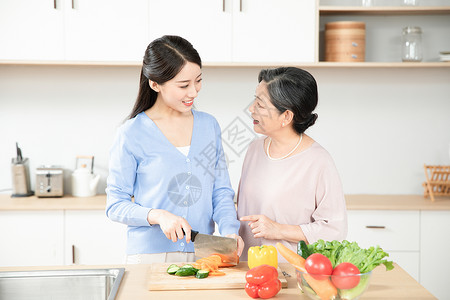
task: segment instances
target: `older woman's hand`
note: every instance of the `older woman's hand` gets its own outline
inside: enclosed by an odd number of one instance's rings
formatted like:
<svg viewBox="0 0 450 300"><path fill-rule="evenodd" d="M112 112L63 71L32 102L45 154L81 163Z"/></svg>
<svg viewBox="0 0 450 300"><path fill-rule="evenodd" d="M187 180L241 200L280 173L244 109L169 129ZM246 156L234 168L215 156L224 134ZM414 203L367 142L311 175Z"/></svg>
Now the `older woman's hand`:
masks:
<svg viewBox="0 0 450 300"><path fill-rule="evenodd" d="M242 252L244 248L244 243L243 239L239 236L235 234L229 234L224 236L228 237L233 238L237 240L237 251L238 256L241 256Z"/></svg>
<svg viewBox="0 0 450 300"><path fill-rule="evenodd" d="M250 215L248 216L244 216L239 219L242 221L249 221L248 225L249 225L255 238L262 238L274 240L280 239L281 235L282 236L280 228L282 225L274 221L264 215Z"/></svg>

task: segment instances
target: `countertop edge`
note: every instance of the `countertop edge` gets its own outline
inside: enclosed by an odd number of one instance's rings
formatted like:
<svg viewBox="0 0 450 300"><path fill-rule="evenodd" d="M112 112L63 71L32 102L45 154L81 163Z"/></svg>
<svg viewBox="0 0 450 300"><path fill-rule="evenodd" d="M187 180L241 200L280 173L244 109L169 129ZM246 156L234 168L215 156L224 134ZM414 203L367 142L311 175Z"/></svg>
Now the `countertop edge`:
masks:
<svg viewBox="0 0 450 300"><path fill-rule="evenodd" d="M159 299L164 292L164 299L180 299L180 291L148 291L147 287L148 273L151 265L74 265L72 266L22 267L0 267L0 272L7 271L55 270L68 269L125 268L125 273L116 298L118 300L125 300L148 299L154 297ZM386 299L388 295L393 299L436 299L432 294L395 263L395 268L391 271L386 272L384 266L379 266L374 270L368 290L362 295L361 299ZM213 298L217 300L226 299L249 299L246 293L241 289L229 289L227 290L191 290L187 293L182 291L185 299ZM279 267L291 276L286 278L288 284L288 288L283 288L279 295L285 299L307 299L307 296L301 293L297 285L295 270L292 266L286 263L280 263Z"/></svg>
<svg viewBox="0 0 450 300"><path fill-rule="evenodd" d="M345 195L347 210L418 210L429 211L450 210L450 197L436 197L434 202L422 195L392 195L360 194L350 194ZM106 206L106 194L102 194L91 197L78 197L66 196L58 198L39 198L35 196L25 197L12 197L8 194L0 194L0 211L47 210L104 210Z"/></svg>

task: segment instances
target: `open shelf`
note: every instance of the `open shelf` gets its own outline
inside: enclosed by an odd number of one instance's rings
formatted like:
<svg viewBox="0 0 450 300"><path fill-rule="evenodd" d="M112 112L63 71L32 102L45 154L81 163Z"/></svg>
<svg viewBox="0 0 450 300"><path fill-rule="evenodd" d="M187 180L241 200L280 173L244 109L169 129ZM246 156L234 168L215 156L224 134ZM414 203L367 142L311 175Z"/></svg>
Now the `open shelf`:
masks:
<svg viewBox="0 0 450 300"><path fill-rule="evenodd" d="M320 62L314 65L317 67L328 68L334 68L332 67L341 68L343 67L348 68L450 68L450 62L416 62L418 63L412 62Z"/></svg>
<svg viewBox="0 0 450 300"><path fill-rule="evenodd" d="M406 6L397 6L393 7L387 6L373 6L369 7L353 6L319 6L319 14L322 15L365 15L422 15L445 14L450 14L450 6L414 6L410 7Z"/></svg>
<svg viewBox="0 0 450 300"><path fill-rule="evenodd" d="M322 5L318 7L319 20L317 48L319 60L318 64L322 67L365 68L446 68L450 66L447 62L439 61L439 52L446 51L450 48L449 40L443 37L448 35L448 29L450 25L450 7L446 3L445 6L350 6ZM365 62L357 63L325 62L325 27L327 23L345 21L365 22L366 26L366 35ZM418 63L401 63L401 28L411 24L422 27L424 31L423 42L423 61Z"/></svg>
<svg viewBox="0 0 450 300"><path fill-rule="evenodd" d="M367 62L328 62L306 63L297 62L287 63L265 62L238 63L222 62L205 62L202 67L215 68L266 68L284 66L295 66L305 68L388 68L450 68L450 62ZM103 62L81 61L14 61L0 60L0 65L14 65L65 66L107 66L114 67L141 67L143 63L137 62Z"/></svg>
<svg viewBox="0 0 450 300"><path fill-rule="evenodd" d="M207 67L259 67L264 68L284 66L294 66L302 68L371 68L450 68L450 62L328 62L306 63L269 63L263 62L265 63L222 63L224 64L216 63L206 63L202 66Z"/></svg>

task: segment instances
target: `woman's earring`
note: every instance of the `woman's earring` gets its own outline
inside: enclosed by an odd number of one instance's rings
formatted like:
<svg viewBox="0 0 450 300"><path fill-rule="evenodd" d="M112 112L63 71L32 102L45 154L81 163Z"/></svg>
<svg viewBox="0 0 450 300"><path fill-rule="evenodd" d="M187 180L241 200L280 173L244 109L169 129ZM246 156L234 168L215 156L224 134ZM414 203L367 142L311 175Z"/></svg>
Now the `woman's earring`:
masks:
<svg viewBox="0 0 450 300"><path fill-rule="evenodd" d="M282 124L282 127L286 126L285 125L284 121Z"/></svg>

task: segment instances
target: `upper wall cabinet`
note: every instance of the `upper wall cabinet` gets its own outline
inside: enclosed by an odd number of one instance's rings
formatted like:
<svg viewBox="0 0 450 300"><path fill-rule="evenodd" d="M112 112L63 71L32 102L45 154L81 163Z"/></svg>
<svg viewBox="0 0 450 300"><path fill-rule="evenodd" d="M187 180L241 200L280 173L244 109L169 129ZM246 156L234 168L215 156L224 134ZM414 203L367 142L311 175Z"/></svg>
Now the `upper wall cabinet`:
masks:
<svg viewBox="0 0 450 300"><path fill-rule="evenodd" d="M149 42L164 35L179 35L191 42L200 54L202 61L209 62L223 61L227 62L231 61L231 47L230 43L232 26L232 17L231 8L228 4L229 0L149 0L149 31L150 35Z"/></svg>
<svg viewBox="0 0 450 300"><path fill-rule="evenodd" d="M0 55L0 59L35 60L64 60L63 29L63 16L59 2L47 1L19 0L2 0L0 3L0 42L1 40Z"/></svg>
<svg viewBox="0 0 450 300"><path fill-rule="evenodd" d="M316 37L315 33L317 13L316 0L240 0L233 3L233 27L232 36L233 62L279 62L294 63L315 62L315 53Z"/></svg>
<svg viewBox="0 0 450 300"><path fill-rule="evenodd" d="M0 50L0 59L21 60L49 60L112 61L141 61L144 53L148 35L148 3L144 1L138 1L126 2L118 0L66 0L44 1L20 0L2 0L0 4L0 39L2 43Z"/></svg>
<svg viewBox="0 0 450 300"><path fill-rule="evenodd" d="M67 60L121 61L141 61L148 43L148 1L134 1L112 0L63 0L65 5L65 51Z"/></svg>
<svg viewBox="0 0 450 300"><path fill-rule="evenodd" d="M203 61L210 63L218 63L275 62L315 62L315 30L317 14L316 1L278 0L149 0L149 21L150 41L165 34L174 34L182 36L190 41L198 51Z"/></svg>

